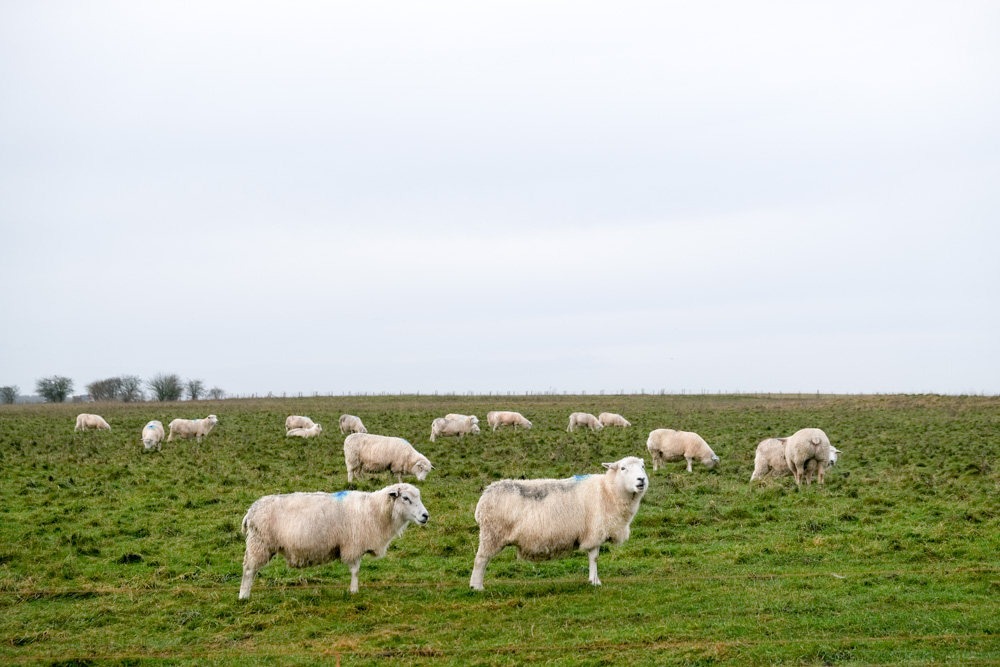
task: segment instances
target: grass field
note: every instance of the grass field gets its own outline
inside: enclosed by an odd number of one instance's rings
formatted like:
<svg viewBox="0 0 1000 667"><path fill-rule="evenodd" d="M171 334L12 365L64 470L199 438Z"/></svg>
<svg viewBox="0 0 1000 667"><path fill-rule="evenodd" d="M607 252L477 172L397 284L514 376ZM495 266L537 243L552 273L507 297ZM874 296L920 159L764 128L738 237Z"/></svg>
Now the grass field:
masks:
<svg viewBox="0 0 1000 667"><path fill-rule="evenodd" d="M1000 398L928 396L843 397L665 396L404 397L268 399L169 404L0 406L0 663L139 663L332 664L379 664L724 665L1000 664ZM348 595L349 572L342 563L293 571L278 557L259 575L249 602L237 601L244 544L238 526L248 506L261 495L281 492L346 489L347 485L337 417L344 412L360 415L371 432L405 437L438 468L419 486L431 519L427 527L412 526L391 545L385 559L362 561L360 594ZM542 563L518 562L509 548L490 564L482 594L467 589L479 533L472 514L482 488L502 477L556 477L601 472L600 462L644 455L647 432L660 426L697 431L723 459L718 469L685 472L682 462L653 473L627 543L601 550L599 589L588 585L586 554ZM765 437L789 434L804 426L821 427L844 453L823 488L796 489L790 476L748 487L756 442ZM430 421L450 411L484 415L490 409L517 409L534 422L534 428L428 442ZM216 413L221 422L205 440L165 444L162 453L144 454L138 434L147 420L202 417ZM635 426L595 433L564 431L570 411L621 412ZM327 430L315 440L284 438L287 414L309 414ZM112 424L112 432L73 433L76 413L84 410L101 414ZM353 487L372 491L390 483L389 475L376 475Z"/></svg>

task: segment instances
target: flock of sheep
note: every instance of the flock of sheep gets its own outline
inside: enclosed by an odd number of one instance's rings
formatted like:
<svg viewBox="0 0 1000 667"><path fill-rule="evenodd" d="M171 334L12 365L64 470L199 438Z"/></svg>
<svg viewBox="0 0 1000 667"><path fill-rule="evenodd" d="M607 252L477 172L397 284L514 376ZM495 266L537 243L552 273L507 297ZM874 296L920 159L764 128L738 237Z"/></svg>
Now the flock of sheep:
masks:
<svg viewBox="0 0 1000 667"><path fill-rule="evenodd" d="M402 482L403 475L412 475L422 483L433 468L430 461L403 438L369 434L360 418L344 414L339 421L343 441L348 483L366 473L391 472L398 482L375 492L348 491L267 495L252 503L241 523L247 543L239 599L248 598L257 572L279 553L293 569L340 559L351 572L350 592L357 592L361 558L368 552L378 559L411 522L424 525L430 519L416 486ZM497 480L482 492L474 516L481 532L469 586L482 591L486 566L506 546L514 546L520 558L539 561L560 557L578 549L589 554L589 583L600 586L596 563L602 543L624 543L649 481L642 458L630 456L603 465L605 473L559 479ZM794 475L797 486L810 483L814 473L822 485L826 469L836 463L839 452L821 429L805 428L786 438L767 438L758 444L751 482L767 475ZM684 460L690 473L695 460L712 469L721 460L697 433L658 428L650 432L646 445L656 471L661 463ZM432 421L430 437L475 435L480 432L476 415L450 414ZM176 436L201 440L219 420L213 414L204 419L171 421L168 442ZM599 430L607 426L631 427L620 414L571 413L567 432L579 426ZM286 420L286 436L312 437L322 432L321 426L305 416L291 415ZM494 431L502 425L530 429L533 424L517 412L488 412L487 421ZM144 448L159 450L165 432L160 421L151 421L141 430ZM110 429L106 421L96 415L80 414L75 430Z"/></svg>

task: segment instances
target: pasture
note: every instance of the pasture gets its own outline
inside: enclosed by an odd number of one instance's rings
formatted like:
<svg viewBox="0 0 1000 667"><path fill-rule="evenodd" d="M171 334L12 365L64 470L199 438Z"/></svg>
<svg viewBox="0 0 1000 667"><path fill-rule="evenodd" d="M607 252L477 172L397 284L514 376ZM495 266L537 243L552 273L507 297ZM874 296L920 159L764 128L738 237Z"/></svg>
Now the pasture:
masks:
<svg viewBox="0 0 1000 667"><path fill-rule="evenodd" d="M942 396L587 396L410 396L234 400L178 403L0 406L0 662L292 664L399 665L550 665L1000 664L1000 398ZM237 601L243 553L239 524L249 505L262 495L295 491L377 490L395 479L377 474L348 487L337 419L342 413L358 414L372 433L405 437L437 467L419 487L431 517L427 527L412 526L392 543L384 560L362 560L359 594L348 595L348 569L340 562L294 571L278 556L258 576L250 601ZM630 455L646 457L651 483L625 544L603 548L599 563L602 588L588 585L586 554L541 563L519 562L508 548L487 568L484 593L467 588L479 532L472 515L481 490L495 479L601 473L600 463ZM790 434L803 426L821 427L843 454L824 485L797 491L790 476L748 485L757 441ZM716 470L674 463L653 473L645 447L648 431L663 427L696 431L722 459ZM147 420L204 417L213 412L220 422L203 441L164 442L162 453L143 453L139 432ZM450 411L479 415L482 434L429 442L430 421ZM572 411L619 412L634 424L628 429L565 432ZM489 430L484 416L491 409L518 410L534 423L533 430ZM284 421L288 414L306 414L324 426L317 439L285 438ZM75 415L85 411L104 415L113 431L74 433Z"/></svg>

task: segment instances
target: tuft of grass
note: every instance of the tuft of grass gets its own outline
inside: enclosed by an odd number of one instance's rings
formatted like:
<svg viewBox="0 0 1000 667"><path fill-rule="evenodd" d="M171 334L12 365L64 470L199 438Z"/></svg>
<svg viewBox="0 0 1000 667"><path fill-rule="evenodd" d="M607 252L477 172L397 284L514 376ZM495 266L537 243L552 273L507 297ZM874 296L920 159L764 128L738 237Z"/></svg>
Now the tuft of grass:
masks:
<svg viewBox="0 0 1000 667"><path fill-rule="evenodd" d="M0 660L75 664L163 660L178 663L314 664L341 656L345 664L521 664L540 661L552 665L993 663L1000 660L997 606L1000 535L1000 398L960 396L408 396L233 400L194 403L93 405L113 426L112 432L73 433L77 405L0 406ZM425 527L412 526L391 545L385 559L362 561L360 594L347 594L349 574L340 562L296 571L277 558L258 575L251 601L237 601L243 551L240 519L254 499L270 493L348 489L337 419L342 412L361 416L371 432L405 437L437 467L420 489L432 521ZM627 543L602 550L599 565L604 587L589 586L585 554L540 563L520 562L509 548L489 565L482 594L467 589L478 537L473 511L482 489L497 478L554 477L601 472L600 462L644 454L647 432L662 426L699 432L722 458L719 468L686 473L681 462L655 471ZM825 485L797 490L788 476L748 485L757 441L807 426L822 427L844 453ZM205 440L165 443L162 453L143 453L139 433L147 420L202 416L216 413L221 422ZM479 415L484 427L480 435L429 441L430 421L450 411ZM567 415L579 411L621 413L635 425L627 430L565 432ZM531 431L488 430L484 414L491 409L518 409L535 424ZM305 440L284 437L286 415L306 414L326 427L322 437ZM371 491L390 483L389 475L373 475L352 486Z"/></svg>

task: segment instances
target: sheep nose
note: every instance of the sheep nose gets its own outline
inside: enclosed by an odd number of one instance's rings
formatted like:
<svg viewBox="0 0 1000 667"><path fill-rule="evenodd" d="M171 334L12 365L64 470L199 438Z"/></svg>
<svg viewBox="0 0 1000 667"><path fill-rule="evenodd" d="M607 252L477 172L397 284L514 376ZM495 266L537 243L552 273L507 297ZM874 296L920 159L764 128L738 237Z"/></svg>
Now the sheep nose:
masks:
<svg viewBox="0 0 1000 667"><path fill-rule="evenodd" d="M425 524L429 519L429 514L426 512L425 511L422 515L422 520Z"/></svg>

